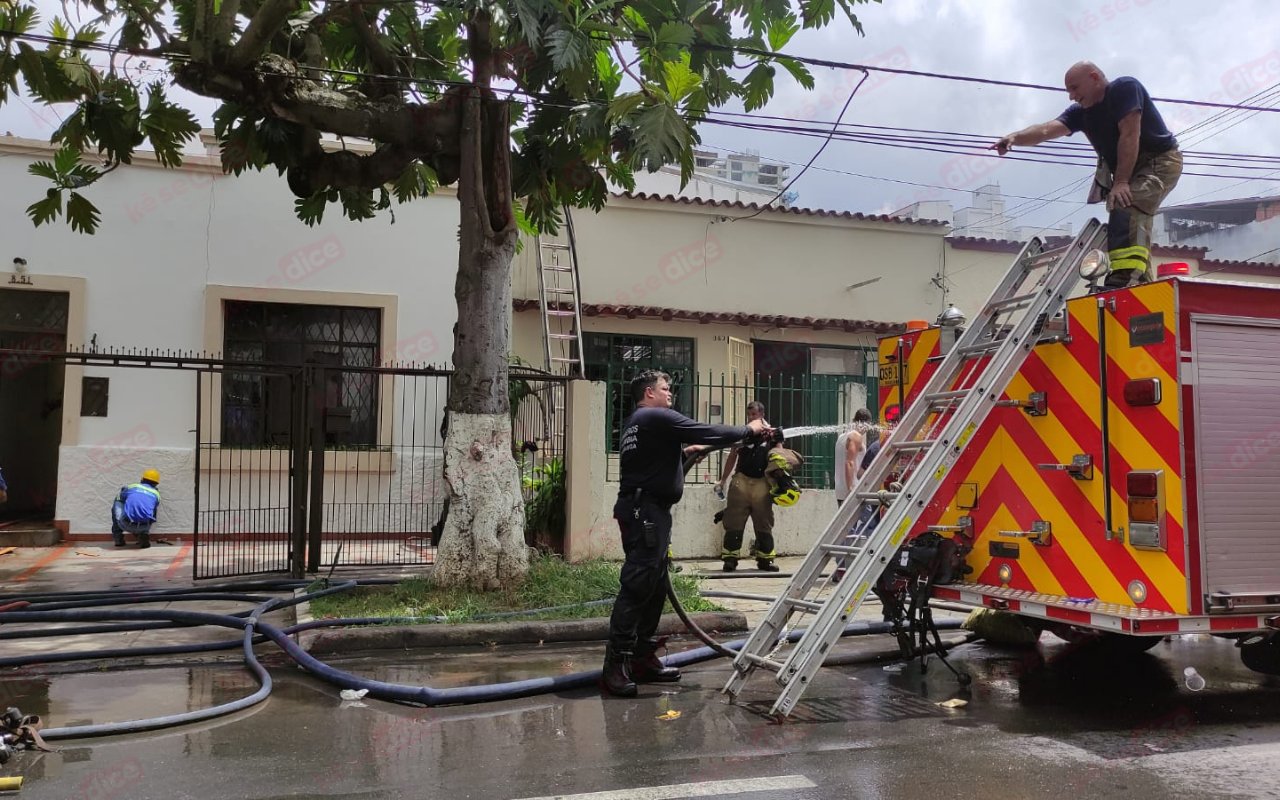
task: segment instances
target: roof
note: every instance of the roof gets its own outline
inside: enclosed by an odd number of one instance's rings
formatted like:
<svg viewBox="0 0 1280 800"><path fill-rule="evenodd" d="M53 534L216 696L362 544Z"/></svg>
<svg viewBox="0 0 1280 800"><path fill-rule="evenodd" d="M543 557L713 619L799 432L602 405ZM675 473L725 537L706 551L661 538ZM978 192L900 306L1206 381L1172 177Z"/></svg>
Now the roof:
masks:
<svg viewBox="0 0 1280 800"><path fill-rule="evenodd" d="M1280 276L1280 264L1251 261L1241 261L1225 259L1201 259L1197 276L1218 272L1242 274Z"/></svg>
<svg viewBox="0 0 1280 800"><path fill-rule="evenodd" d="M961 236L949 236L945 239L955 249L1017 253L1027 244L1020 241ZM1156 255L1177 256L1201 258L1207 253L1208 248L1185 245L1174 245L1154 244L1151 251ZM1070 237L1049 237L1045 242L1052 247L1063 245L1070 241Z"/></svg>
<svg viewBox="0 0 1280 800"><path fill-rule="evenodd" d="M926 219L917 219L886 214L864 214L860 212L837 211L796 207L766 206L756 203L745 203L740 201L712 200L642 192L612 192L614 196L644 201L651 201L750 211L766 210L775 213L812 217L911 225L932 228L948 227L949 222Z"/></svg>
<svg viewBox="0 0 1280 800"><path fill-rule="evenodd" d="M760 326L802 328L817 330L836 330L848 333L867 333L888 334L900 332L906 328L902 323L881 321L802 317L734 312L702 312L651 306L596 304L582 304L582 315L590 317L609 317L633 319L646 319L691 321L703 324L734 324L742 326ZM540 301L531 299L513 299L513 306L516 311L537 310L540 306Z"/></svg>

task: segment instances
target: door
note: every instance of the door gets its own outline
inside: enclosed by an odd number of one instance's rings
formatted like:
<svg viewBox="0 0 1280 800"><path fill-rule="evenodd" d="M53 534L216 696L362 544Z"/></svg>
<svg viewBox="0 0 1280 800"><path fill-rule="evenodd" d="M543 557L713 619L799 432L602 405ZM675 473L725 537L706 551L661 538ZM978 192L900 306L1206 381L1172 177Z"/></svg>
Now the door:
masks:
<svg viewBox="0 0 1280 800"><path fill-rule="evenodd" d="M1191 333L1196 368L1195 395L1200 530L1205 566L1204 593L1224 592L1280 594L1280 538L1275 525L1280 516L1280 389L1280 327L1256 325L1195 322Z"/></svg>
<svg viewBox="0 0 1280 800"><path fill-rule="evenodd" d="M65 366L63 360L33 359L26 354L65 351L68 310L68 293L0 288L0 348L19 352L7 354L0 365L0 465L8 485L8 502L0 506L0 520L41 522L53 519L56 504L58 460L62 429L62 413Z"/></svg>

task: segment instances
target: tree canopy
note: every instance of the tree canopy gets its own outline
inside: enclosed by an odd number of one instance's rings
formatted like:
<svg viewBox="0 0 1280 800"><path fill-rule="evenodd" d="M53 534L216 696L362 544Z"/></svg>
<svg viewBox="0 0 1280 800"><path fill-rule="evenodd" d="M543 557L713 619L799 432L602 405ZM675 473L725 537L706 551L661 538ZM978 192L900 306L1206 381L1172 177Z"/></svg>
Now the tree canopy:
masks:
<svg viewBox="0 0 1280 800"><path fill-rule="evenodd" d="M300 219L313 224L335 203L348 218L361 220L458 180L461 169L461 99L476 85L509 108L511 193L522 202L514 211L528 228L554 229L563 206L601 208L611 181L632 188L634 171L678 163L686 179L692 172L697 122L707 110L740 99L748 111L762 107L773 93L780 69L809 89L814 80L804 66L784 56L741 55L738 50L779 53L799 29L825 26L842 13L858 28L852 6L865 0L648 0L644 2L557 0L442 0L354 0L323 2L283 0L92 0L65 6L67 15L42 21L34 5L0 1L0 103L10 100L21 84L39 102L76 104L52 138L63 150L31 170L52 182L47 194L28 209L37 226L63 216L76 231L93 232L100 220L86 187L145 148L167 167L181 164L183 145L201 129L195 112L174 99L173 85L218 101L213 121L226 171L274 168L288 179ZM373 141L376 151L365 155L323 145L324 136ZM97 151L102 162L88 163L81 154Z"/></svg>

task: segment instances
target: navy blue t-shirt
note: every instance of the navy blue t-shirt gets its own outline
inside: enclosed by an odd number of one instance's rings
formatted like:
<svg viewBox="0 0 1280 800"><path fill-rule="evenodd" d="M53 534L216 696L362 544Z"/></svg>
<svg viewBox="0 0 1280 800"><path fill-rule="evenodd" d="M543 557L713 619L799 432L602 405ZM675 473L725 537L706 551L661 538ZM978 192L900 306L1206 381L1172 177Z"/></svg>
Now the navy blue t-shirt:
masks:
<svg viewBox="0 0 1280 800"><path fill-rule="evenodd" d="M1176 139L1167 127L1146 89L1135 77L1118 77L1108 83L1104 97L1099 103L1088 109L1074 102L1057 119L1073 133L1083 131L1095 150L1114 172L1118 159L1119 121L1135 111L1141 111L1139 152L1162 153L1177 147Z"/></svg>
<svg viewBox="0 0 1280 800"><path fill-rule="evenodd" d="M680 500L683 492L682 444L728 444L745 438L750 431L744 426L712 425L695 421L669 408L639 407L622 424L620 440L620 498L629 497L638 487L659 502L674 504Z"/></svg>

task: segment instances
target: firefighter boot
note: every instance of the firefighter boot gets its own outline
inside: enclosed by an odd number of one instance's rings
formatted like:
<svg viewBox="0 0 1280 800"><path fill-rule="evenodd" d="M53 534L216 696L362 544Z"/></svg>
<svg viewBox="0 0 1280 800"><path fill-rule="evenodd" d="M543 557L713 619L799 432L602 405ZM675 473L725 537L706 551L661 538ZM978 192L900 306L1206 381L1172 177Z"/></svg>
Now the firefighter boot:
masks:
<svg viewBox="0 0 1280 800"><path fill-rule="evenodd" d="M779 572L780 568L775 564L772 559L756 558L757 570L767 572Z"/></svg>
<svg viewBox="0 0 1280 800"><path fill-rule="evenodd" d="M736 570L738 565L738 559L735 557L724 557L722 571L727 572L732 572Z"/></svg>
<svg viewBox="0 0 1280 800"><path fill-rule="evenodd" d="M659 644L656 640L640 641L637 647L636 653L632 661L632 675L636 683L675 682L679 681L682 675L678 668L665 666L655 653Z"/></svg>
<svg viewBox="0 0 1280 800"><path fill-rule="evenodd" d="M608 694L619 697L635 697L639 691L631 672L631 666L632 654L624 651L616 651L610 646L607 647L600 684L603 691Z"/></svg>

